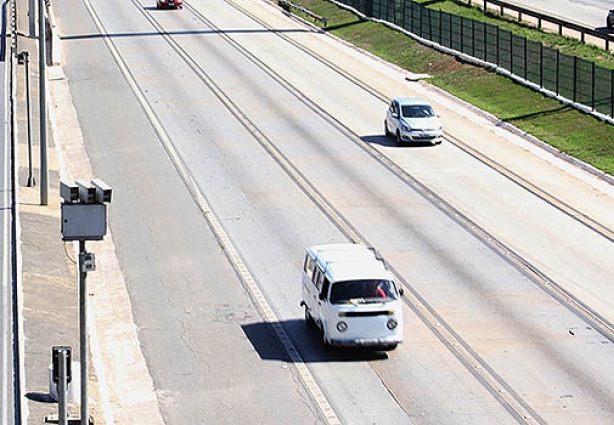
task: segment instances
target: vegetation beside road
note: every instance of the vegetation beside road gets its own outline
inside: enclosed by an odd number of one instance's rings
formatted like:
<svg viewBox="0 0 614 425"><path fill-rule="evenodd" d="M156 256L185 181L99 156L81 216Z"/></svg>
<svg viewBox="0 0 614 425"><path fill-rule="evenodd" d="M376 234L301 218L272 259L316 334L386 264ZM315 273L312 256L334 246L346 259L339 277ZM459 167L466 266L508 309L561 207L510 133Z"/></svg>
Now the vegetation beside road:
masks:
<svg viewBox="0 0 614 425"><path fill-rule="evenodd" d="M608 124L516 83L493 72L459 62L455 58L435 51L418 43L409 37L379 24L361 20L355 15L325 0L293 0L295 4L302 6L316 14L328 18L325 30L351 43L407 70L414 73L431 75L430 83L484 110L565 152L614 176L614 126ZM493 15L488 17L498 24L515 26L519 30L535 33L535 37L545 36L543 32ZM446 11L450 3L454 5L455 13L461 15L477 13L472 8L461 6L449 0L430 3ZM576 41L551 34L545 34L557 38L552 46L573 45ZM598 48L604 58L612 55ZM581 57L580 51L566 52Z"/></svg>
<svg viewBox="0 0 614 425"><path fill-rule="evenodd" d="M583 58L594 62L598 65L614 70L614 55L596 46L585 44L577 39L558 35L558 33L538 30L535 26L528 23L521 23L512 17L507 15L502 16L490 10L485 11L481 8L468 6L465 2L450 0L433 1L429 0L413 0L417 3L420 3L431 9L441 11L494 25L535 42L541 43L545 46L556 49L562 53ZM604 23L605 21L605 11L604 9Z"/></svg>

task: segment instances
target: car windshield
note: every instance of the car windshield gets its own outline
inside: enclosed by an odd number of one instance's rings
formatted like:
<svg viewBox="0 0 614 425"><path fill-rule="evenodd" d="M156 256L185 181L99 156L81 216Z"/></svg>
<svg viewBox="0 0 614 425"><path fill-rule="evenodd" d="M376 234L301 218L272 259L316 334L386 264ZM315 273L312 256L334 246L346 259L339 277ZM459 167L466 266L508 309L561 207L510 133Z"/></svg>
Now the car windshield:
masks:
<svg viewBox="0 0 614 425"><path fill-rule="evenodd" d="M385 302L397 299L397 293L393 283L387 280L360 280L358 281L347 281L337 282L332 285L330 299L331 304L364 303Z"/></svg>
<svg viewBox="0 0 614 425"><path fill-rule="evenodd" d="M427 118L434 117L435 115L433 108L429 105L403 105L401 109L403 117L410 118Z"/></svg>

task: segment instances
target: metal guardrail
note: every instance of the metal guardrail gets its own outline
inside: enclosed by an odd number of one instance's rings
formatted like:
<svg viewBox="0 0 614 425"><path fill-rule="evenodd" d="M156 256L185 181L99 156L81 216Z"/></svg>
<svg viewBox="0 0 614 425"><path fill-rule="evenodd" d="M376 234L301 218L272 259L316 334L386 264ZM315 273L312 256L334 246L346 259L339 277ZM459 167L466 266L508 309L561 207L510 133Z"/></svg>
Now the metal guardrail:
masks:
<svg viewBox="0 0 614 425"><path fill-rule="evenodd" d="M420 43L474 65L489 69L543 94L614 125L614 70L597 66L593 62L561 53L556 50L528 40L492 25L428 8L411 0L327 0L365 20L377 22L407 35Z"/></svg>
<svg viewBox="0 0 614 425"><path fill-rule="evenodd" d="M543 21L557 26L558 34L564 36L564 29L572 30L578 33L581 42L587 44L587 35L593 37L602 41L605 50L610 50L611 45L614 41L614 35L582 24L540 12L535 10L498 0L459 0L466 3L470 6L477 5L486 11L494 9L488 5L498 6L500 16L504 15L506 11L513 11L517 13L517 20L523 23L523 15L529 16L536 20L536 27L543 30Z"/></svg>

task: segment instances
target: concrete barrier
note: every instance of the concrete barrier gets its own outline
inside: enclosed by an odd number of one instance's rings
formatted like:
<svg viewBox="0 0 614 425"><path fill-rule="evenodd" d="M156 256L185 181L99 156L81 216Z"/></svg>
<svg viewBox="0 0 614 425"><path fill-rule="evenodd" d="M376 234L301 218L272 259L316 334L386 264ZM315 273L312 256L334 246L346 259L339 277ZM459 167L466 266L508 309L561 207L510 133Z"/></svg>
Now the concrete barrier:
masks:
<svg viewBox="0 0 614 425"><path fill-rule="evenodd" d="M47 23L48 39L49 43L51 66L57 66L61 65L62 61L62 49L60 36L52 6L49 4L46 9L47 9Z"/></svg>

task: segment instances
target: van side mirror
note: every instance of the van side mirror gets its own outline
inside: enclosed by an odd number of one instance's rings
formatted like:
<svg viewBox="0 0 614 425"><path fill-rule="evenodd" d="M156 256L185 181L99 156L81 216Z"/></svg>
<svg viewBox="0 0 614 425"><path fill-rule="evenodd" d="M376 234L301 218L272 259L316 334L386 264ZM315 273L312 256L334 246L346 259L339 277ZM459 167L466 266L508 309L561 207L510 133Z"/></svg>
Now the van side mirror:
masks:
<svg viewBox="0 0 614 425"><path fill-rule="evenodd" d="M319 300L325 300L326 298L326 293L322 292L319 295Z"/></svg>
<svg viewBox="0 0 614 425"><path fill-rule="evenodd" d="M404 296L404 288L399 288L399 292L400 296Z"/></svg>

